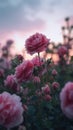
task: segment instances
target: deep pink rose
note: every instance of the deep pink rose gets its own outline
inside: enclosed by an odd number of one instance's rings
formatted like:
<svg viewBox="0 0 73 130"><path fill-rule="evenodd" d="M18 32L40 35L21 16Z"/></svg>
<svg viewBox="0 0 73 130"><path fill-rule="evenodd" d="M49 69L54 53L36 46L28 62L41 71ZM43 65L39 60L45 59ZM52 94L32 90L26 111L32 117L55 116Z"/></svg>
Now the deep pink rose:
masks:
<svg viewBox="0 0 73 130"><path fill-rule="evenodd" d="M18 82L27 81L29 81L31 79L33 70L33 63L31 61L27 60L28 61L25 61L16 67L16 69L15 74Z"/></svg>
<svg viewBox="0 0 73 130"><path fill-rule="evenodd" d="M34 57L32 60L32 62L35 68L36 65L38 67L44 64L44 61L41 57L40 60L38 56Z"/></svg>
<svg viewBox="0 0 73 130"><path fill-rule="evenodd" d="M60 86L61 85L57 82L53 82L52 85L53 90L54 89L58 89Z"/></svg>
<svg viewBox="0 0 73 130"><path fill-rule="evenodd" d="M17 126L23 122L23 118L22 113L23 115L23 109L21 101L20 103L21 98L18 96L14 94L12 96L11 94L7 92L2 92L4 93L0 94L0 125L1 125L7 128L12 128L16 126Z"/></svg>
<svg viewBox="0 0 73 130"><path fill-rule="evenodd" d="M65 55L66 53L67 55L67 51L68 51L66 47L64 46L60 46L58 49L58 55L61 57Z"/></svg>
<svg viewBox="0 0 73 130"><path fill-rule="evenodd" d="M45 50L46 50L47 47L49 43L49 39L47 39L45 35L38 33L35 34L29 37L26 41L25 46L28 53L32 55L32 54L41 52Z"/></svg>
<svg viewBox="0 0 73 130"><path fill-rule="evenodd" d="M68 118L73 119L73 82L69 82L67 83L66 83L60 94L61 106L61 108L63 112Z"/></svg>
<svg viewBox="0 0 73 130"><path fill-rule="evenodd" d="M17 58L19 61L23 61L24 58L23 57L20 53L19 55L18 53Z"/></svg>
<svg viewBox="0 0 73 130"><path fill-rule="evenodd" d="M13 74L10 75L9 74L4 82L5 86L8 86L6 87L10 88L15 91L18 91L19 87L19 85L18 85L16 80L15 75L11 75Z"/></svg>

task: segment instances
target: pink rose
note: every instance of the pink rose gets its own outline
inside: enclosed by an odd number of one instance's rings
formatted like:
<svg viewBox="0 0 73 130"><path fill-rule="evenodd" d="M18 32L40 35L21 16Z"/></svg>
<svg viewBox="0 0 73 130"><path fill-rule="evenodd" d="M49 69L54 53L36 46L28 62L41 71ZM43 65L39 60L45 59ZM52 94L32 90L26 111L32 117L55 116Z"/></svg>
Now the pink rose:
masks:
<svg viewBox="0 0 73 130"><path fill-rule="evenodd" d="M46 101L50 101L52 97L48 94L47 95L46 94L44 98Z"/></svg>
<svg viewBox="0 0 73 130"><path fill-rule="evenodd" d="M16 126L17 126L23 122L23 118L22 113L23 115L23 109L21 101L20 103L21 98L18 96L14 94L12 96L11 94L7 92L2 92L4 93L0 94L0 125L1 125L7 128L12 128Z"/></svg>
<svg viewBox="0 0 73 130"><path fill-rule="evenodd" d="M67 83L66 83L60 94L61 106L61 108L63 112L68 118L73 119L73 82L69 82Z"/></svg>
<svg viewBox="0 0 73 130"><path fill-rule="evenodd" d="M17 91L19 89L19 85L18 85L16 80L15 75L11 75L13 74L10 75L9 74L4 82L5 86L8 86L6 87L13 89L11 90Z"/></svg>
<svg viewBox="0 0 73 130"><path fill-rule="evenodd" d="M32 59L32 62L35 68L36 65L38 67L44 64L44 62L42 58L38 59L40 58L37 56Z"/></svg>
<svg viewBox="0 0 73 130"><path fill-rule="evenodd" d="M19 61L23 61L24 58L23 57L20 53L19 55L18 53L17 58Z"/></svg>
<svg viewBox="0 0 73 130"><path fill-rule="evenodd" d="M47 83L43 88L42 86L42 91L43 93L48 94L50 93L50 88Z"/></svg>
<svg viewBox="0 0 73 130"><path fill-rule="evenodd" d="M15 75L17 79L18 82L27 81L31 79L33 70L33 63L31 61L27 60L28 61L25 61L16 67Z"/></svg>
<svg viewBox="0 0 73 130"><path fill-rule="evenodd" d="M58 74L56 70L54 68L52 71L52 75L55 76Z"/></svg>
<svg viewBox="0 0 73 130"><path fill-rule="evenodd" d="M53 90L54 89L58 89L60 86L61 85L57 82L53 82L52 85Z"/></svg>
<svg viewBox="0 0 73 130"><path fill-rule="evenodd" d="M58 49L58 55L61 57L65 55L66 53L67 55L67 48L64 46L60 46Z"/></svg>
<svg viewBox="0 0 73 130"><path fill-rule="evenodd" d="M49 39L47 39L45 35L38 33L35 34L29 37L26 41L25 46L28 53L32 55L32 54L41 52L45 50L46 50L47 47L49 43Z"/></svg>

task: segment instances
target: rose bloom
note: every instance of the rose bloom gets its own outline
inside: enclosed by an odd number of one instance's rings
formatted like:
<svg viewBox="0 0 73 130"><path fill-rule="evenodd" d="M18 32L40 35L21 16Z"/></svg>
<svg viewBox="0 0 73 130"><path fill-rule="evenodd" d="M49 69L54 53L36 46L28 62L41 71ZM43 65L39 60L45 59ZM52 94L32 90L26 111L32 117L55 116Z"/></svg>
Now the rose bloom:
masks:
<svg viewBox="0 0 73 130"><path fill-rule="evenodd" d="M50 88L47 83L43 88L42 86L42 91L43 93L48 94L50 93Z"/></svg>
<svg viewBox="0 0 73 130"><path fill-rule="evenodd" d="M47 39L45 35L38 33L37 33L33 35L28 38L25 43L25 47L28 53L32 55L32 54L41 52L45 50L46 50L47 47L49 43L49 39Z"/></svg>
<svg viewBox="0 0 73 130"><path fill-rule="evenodd" d="M58 55L61 57L65 55L66 53L67 55L67 48L64 46L60 46L58 49Z"/></svg>
<svg viewBox="0 0 73 130"><path fill-rule="evenodd" d="M49 101L53 98L48 94L46 95L45 95L44 99L47 101Z"/></svg>
<svg viewBox="0 0 73 130"><path fill-rule="evenodd" d="M16 67L15 75L17 79L18 82L27 81L29 81L31 79L33 70L33 63L30 61L28 60L21 63L21 64Z"/></svg>
<svg viewBox="0 0 73 130"><path fill-rule="evenodd" d="M73 119L73 82L67 82L64 87L60 93L60 94L61 108L63 112L66 116L67 117L71 119Z"/></svg>
<svg viewBox="0 0 73 130"><path fill-rule="evenodd" d="M52 75L55 76L58 74L56 70L54 68L52 71Z"/></svg>
<svg viewBox="0 0 73 130"><path fill-rule="evenodd" d="M37 56L32 59L32 62L35 68L36 65L38 67L44 64L44 62L42 58L38 59L40 58Z"/></svg>
<svg viewBox="0 0 73 130"><path fill-rule="evenodd" d="M24 58L23 57L20 53L19 55L18 53L17 58L19 61L23 61Z"/></svg>
<svg viewBox="0 0 73 130"><path fill-rule="evenodd" d="M54 89L58 89L60 86L61 85L57 82L53 82L52 85L53 90Z"/></svg>
<svg viewBox="0 0 73 130"><path fill-rule="evenodd" d="M11 95L11 94L7 92L2 92L4 93L0 94L0 125L1 125L7 128L12 128L16 126L17 126L23 122L23 118L22 113L23 115L23 109L21 101L20 103L21 98L15 94Z"/></svg>
<svg viewBox="0 0 73 130"><path fill-rule="evenodd" d="M8 86L6 87L13 89L11 90L17 91L19 87L19 85L18 85L16 80L15 75L11 75L13 74L10 75L9 74L4 82L5 86Z"/></svg>

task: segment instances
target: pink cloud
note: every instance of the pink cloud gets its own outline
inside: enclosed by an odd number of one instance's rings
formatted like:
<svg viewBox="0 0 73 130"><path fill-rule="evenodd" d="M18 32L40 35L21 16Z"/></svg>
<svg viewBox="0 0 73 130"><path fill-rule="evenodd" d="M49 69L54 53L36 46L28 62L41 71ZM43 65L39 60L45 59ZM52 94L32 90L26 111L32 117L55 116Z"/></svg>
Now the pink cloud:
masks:
<svg viewBox="0 0 73 130"><path fill-rule="evenodd" d="M11 30L5 31L7 30L0 32L0 41L4 43L6 40L11 39L13 34L16 32L23 36L23 37L32 33L39 32L43 30L44 28L45 30L46 25L45 21L44 21L40 19L39 20L35 20L35 21L29 23L29 25L25 28L26 27L22 27L19 29Z"/></svg>

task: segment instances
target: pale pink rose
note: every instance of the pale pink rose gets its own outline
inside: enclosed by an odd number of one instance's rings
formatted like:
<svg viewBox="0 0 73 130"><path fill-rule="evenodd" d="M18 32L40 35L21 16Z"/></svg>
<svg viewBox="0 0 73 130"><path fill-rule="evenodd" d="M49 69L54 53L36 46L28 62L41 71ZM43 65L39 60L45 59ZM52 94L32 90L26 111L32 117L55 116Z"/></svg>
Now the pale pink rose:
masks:
<svg viewBox="0 0 73 130"><path fill-rule="evenodd" d="M35 34L29 37L26 41L25 46L28 53L32 55L32 54L41 52L45 50L46 50L47 47L49 43L49 39L47 39L45 35L38 33Z"/></svg>
<svg viewBox="0 0 73 130"><path fill-rule="evenodd" d="M67 51L68 51L66 47L64 46L60 46L58 49L58 55L61 57L65 55L66 53L67 55Z"/></svg>
<svg viewBox="0 0 73 130"><path fill-rule="evenodd" d="M52 75L55 76L58 74L56 70L54 68L52 71Z"/></svg>
<svg viewBox="0 0 73 130"><path fill-rule="evenodd" d="M18 85L16 80L15 75L11 75L13 74L10 75L9 74L4 82L5 86L8 86L6 87L10 88L15 91L18 91L19 87L19 85Z"/></svg>
<svg viewBox="0 0 73 130"><path fill-rule="evenodd" d="M41 88L43 93L48 94L50 93L50 88L48 84L45 85L45 86Z"/></svg>
<svg viewBox="0 0 73 130"><path fill-rule="evenodd" d="M52 85L53 90L54 89L58 89L60 86L61 85L57 82L53 82Z"/></svg>
<svg viewBox="0 0 73 130"><path fill-rule="evenodd" d="M38 76L34 76L33 78L33 82L36 83L40 83L41 81L39 77Z"/></svg>
<svg viewBox="0 0 73 130"><path fill-rule="evenodd" d="M27 81L29 81L31 79L33 70L33 63L31 61L27 60L28 61L25 61L16 67L15 75L17 79L18 82Z"/></svg>
<svg viewBox="0 0 73 130"><path fill-rule="evenodd" d="M71 119L73 119L73 82L67 82L64 87L60 93L60 94L61 108L63 112L66 116L67 117Z"/></svg>
<svg viewBox="0 0 73 130"><path fill-rule="evenodd" d="M23 118L22 113L23 115L23 109L22 104L20 100L21 100L21 98L15 94L11 95L11 94L7 92L2 92L4 93L0 94L0 125L1 125L7 128L12 128L16 126L17 126L23 122Z"/></svg>
<svg viewBox="0 0 73 130"><path fill-rule="evenodd" d="M32 61L32 62L34 66L35 68L35 66L38 67L44 64L44 63L43 59L38 57L39 56L37 56L33 58Z"/></svg>

